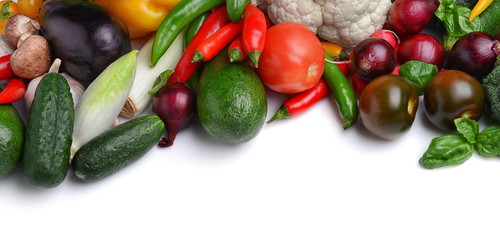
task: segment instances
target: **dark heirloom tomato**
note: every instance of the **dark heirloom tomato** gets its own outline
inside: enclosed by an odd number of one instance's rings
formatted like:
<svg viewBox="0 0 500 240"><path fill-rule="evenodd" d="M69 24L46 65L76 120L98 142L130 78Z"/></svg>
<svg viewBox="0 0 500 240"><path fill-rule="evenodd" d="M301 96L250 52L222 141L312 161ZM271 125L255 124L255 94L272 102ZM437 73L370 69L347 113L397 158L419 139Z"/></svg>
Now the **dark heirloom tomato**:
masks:
<svg viewBox="0 0 500 240"><path fill-rule="evenodd" d="M445 130L452 130L456 129L454 119L463 117L476 120L480 118L485 108L485 97L483 89L479 82L472 76L464 72L457 70L445 70L439 73L429 84L424 95L424 100L425 112L430 121L439 128Z"/></svg>
<svg viewBox="0 0 500 240"><path fill-rule="evenodd" d="M374 134L382 138L389 140L393 140L402 136L408 132L414 121L416 112L418 107L418 100L419 96L416 87L402 76L390 74L386 74L376 78L365 87L359 99L360 119L365 128Z"/></svg>

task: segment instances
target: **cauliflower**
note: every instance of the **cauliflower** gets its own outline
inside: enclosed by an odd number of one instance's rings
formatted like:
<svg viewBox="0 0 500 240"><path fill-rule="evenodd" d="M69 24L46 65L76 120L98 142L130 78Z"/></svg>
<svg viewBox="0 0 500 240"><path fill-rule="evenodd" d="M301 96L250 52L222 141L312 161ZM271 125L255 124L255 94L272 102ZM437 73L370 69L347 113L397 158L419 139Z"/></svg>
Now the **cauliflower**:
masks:
<svg viewBox="0 0 500 240"><path fill-rule="evenodd" d="M340 45L347 49L351 49L363 40L369 37L376 31L382 28L386 20L387 14L391 5L391 0L252 0L251 3L264 10L268 15L271 21L275 24L283 22L296 22L305 25L321 38Z"/></svg>

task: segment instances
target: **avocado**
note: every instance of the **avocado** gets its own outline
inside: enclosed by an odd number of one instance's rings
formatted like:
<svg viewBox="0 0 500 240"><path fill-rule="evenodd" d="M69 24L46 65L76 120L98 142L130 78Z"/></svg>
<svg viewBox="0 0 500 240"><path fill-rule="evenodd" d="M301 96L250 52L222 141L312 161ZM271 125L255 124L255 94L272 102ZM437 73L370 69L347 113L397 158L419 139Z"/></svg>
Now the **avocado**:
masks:
<svg viewBox="0 0 500 240"><path fill-rule="evenodd" d="M200 122L209 135L222 142L230 144L238 144L246 142L255 137L260 131L265 121L267 113L267 100L264 87L256 72L247 62L231 63L228 56L227 48L220 52L217 56L206 64L203 70L198 84L197 99L197 109Z"/></svg>
<svg viewBox="0 0 500 240"><path fill-rule="evenodd" d="M4 177L8 175L17 168L19 162L20 162L22 154L24 139L24 135L25 127L21 117L12 104L0 104L0 178Z"/></svg>

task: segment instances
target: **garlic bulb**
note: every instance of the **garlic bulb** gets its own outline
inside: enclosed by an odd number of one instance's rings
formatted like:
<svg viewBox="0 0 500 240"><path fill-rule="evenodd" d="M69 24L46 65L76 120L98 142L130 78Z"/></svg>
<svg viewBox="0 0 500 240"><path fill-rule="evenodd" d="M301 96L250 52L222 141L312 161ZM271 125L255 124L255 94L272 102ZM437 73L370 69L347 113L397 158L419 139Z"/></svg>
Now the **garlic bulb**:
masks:
<svg viewBox="0 0 500 240"><path fill-rule="evenodd" d="M9 44L5 36L0 34L0 56L4 56L13 53L15 49Z"/></svg>
<svg viewBox="0 0 500 240"><path fill-rule="evenodd" d="M76 106L85 89L83 85L68 74L66 73L60 73L67 81L69 85L73 100L74 106ZM27 88L24 96L24 100L27 111L29 112L32 104L36 89L41 79L46 75L44 74L31 80ZM58 58L55 59L48 72L51 73L58 72L62 61Z"/></svg>

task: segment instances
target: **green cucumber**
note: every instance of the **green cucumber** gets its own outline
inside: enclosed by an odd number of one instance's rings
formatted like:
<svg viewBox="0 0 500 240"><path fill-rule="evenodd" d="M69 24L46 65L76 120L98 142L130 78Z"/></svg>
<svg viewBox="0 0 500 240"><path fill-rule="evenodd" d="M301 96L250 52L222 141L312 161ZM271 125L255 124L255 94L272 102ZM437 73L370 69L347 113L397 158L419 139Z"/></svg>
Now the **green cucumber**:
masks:
<svg viewBox="0 0 500 240"><path fill-rule="evenodd" d="M17 168L19 162L20 162L22 154L24 137L24 133L25 127L21 117L12 104L0 104L0 178L4 177L8 175Z"/></svg>
<svg viewBox="0 0 500 240"><path fill-rule="evenodd" d="M72 141L72 135L74 123L74 108L72 96L68 83L64 77L57 73L49 73L42 78L36 90L31 109L28 116L28 121L25 133L24 147L22 159L22 171L24 176L27 181L35 186L42 188L48 188L57 186L65 179L69 167L70 149Z"/></svg>
<svg viewBox="0 0 500 240"><path fill-rule="evenodd" d="M85 144L76 152L72 162L72 168L78 179L88 182L100 180L117 172L140 158L144 155L158 142L165 130L165 126L162 120L157 116L153 114L148 114L131 120L106 131L91 140Z"/></svg>

